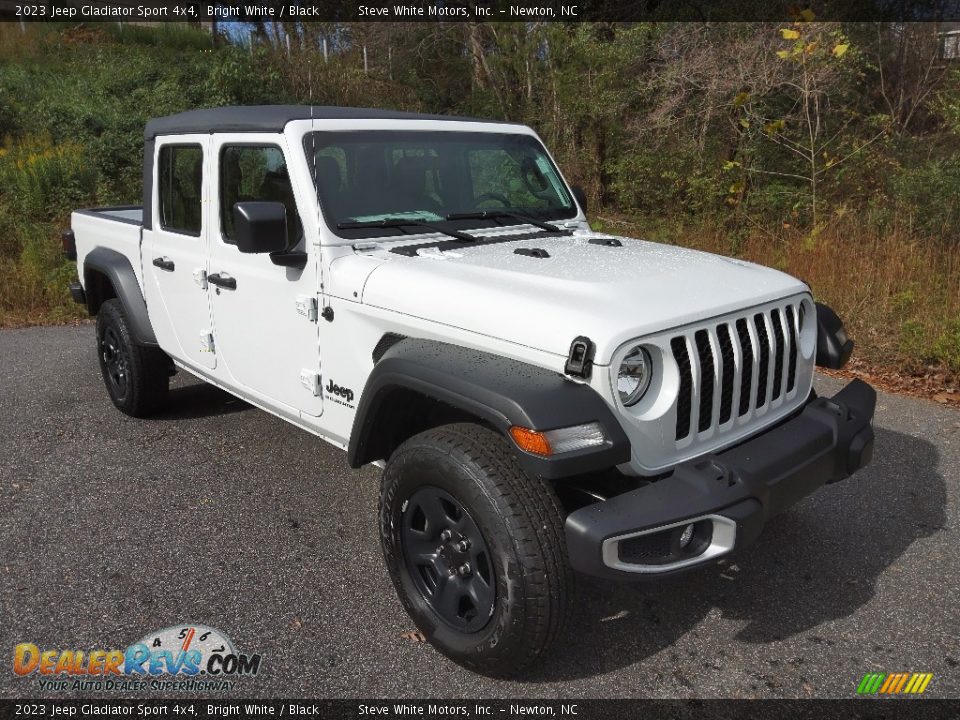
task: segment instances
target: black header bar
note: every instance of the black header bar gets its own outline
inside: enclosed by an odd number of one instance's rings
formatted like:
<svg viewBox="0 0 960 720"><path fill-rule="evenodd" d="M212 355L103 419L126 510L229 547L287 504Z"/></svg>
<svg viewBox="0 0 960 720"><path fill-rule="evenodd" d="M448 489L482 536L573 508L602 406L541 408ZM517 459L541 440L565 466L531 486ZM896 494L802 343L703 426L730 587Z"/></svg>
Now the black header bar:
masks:
<svg viewBox="0 0 960 720"><path fill-rule="evenodd" d="M570 720L663 720L675 718L706 719L714 718L756 720L762 718L823 720L865 718L876 720L898 720L955 719L960 713L960 700L895 699L883 700L587 700L402 700L376 699L362 700L244 699L221 696L202 699L188 697L157 700L0 700L0 718L190 718L276 718L348 720L376 718L434 720L466 719L507 720L538 718L558 718Z"/></svg>
<svg viewBox="0 0 960 720"><path fill-rule="evenodd" d="M960 0L756 0L398 0L392 3L380 0L221 0L214 2L190 0L0 0L0 19L28 22L66 21L71 22L246 22L257 20L285 22L508 22L770 21L781 22L813 17L818 20L895 22L960 20Z"/></svg>

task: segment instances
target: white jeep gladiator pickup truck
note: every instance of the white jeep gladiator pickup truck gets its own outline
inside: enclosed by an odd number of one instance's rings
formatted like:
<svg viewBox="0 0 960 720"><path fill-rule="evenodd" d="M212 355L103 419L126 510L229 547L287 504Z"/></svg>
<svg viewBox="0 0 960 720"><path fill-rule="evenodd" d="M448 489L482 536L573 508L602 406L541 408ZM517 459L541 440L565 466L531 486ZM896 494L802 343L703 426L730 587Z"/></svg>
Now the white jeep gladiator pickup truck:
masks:
<svg viewBox="0 0 960 720"><path fill-rule="evenodd" d="M443 654L481 673L509 675L543 656L570 616L576 573L620 579L655 579L715 562L753 542L768 519L825 484L846 478L871 460L875 392L856 380L832 398L818 398L811 388L815 364L840 368L853 348L836 313L814 302L806 284L780 272L738 260L590 230L581 191L570 188L534 131L519 124L354 108L266 106L204 109L152 120L145 127L143 206L77 210L63 244L80 275L70 291L96 318L97 353L106 389L118 409L137 418L159 410L177 367L344 449L352 468L373 462L384 467L378 519L385 562L402 603L422 632Z"/></svg>

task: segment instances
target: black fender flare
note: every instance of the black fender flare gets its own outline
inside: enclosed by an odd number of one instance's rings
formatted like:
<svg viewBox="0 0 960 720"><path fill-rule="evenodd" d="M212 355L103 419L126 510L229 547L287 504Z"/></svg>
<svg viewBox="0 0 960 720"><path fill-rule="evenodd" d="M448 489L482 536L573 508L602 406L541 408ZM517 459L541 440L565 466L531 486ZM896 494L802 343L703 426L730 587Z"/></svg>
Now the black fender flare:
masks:
<svg viewBox="0 0 960 720"><path fill-rule="evenodd" d="M628 462L631 456L630 443L619 422L603 398L588 385L570 380L560 373L494 354L434 341L407 338L397 342L385 351L369 376L359 401L348 447L348 461L353 468L382 458L371 456L379 415L389 395L397 389L412 391L476 417L509 437L508 430L515 425L538 430L548 430L596 422L602 426L607 439L604 445L564 453L549 458L531 454L510 443L527 471L551 479L610 468Z"/></svg>
<svg viewBox="0 0 960 720"><path fill-rule="evenodd" d="M111 283L115 295L121 302L137 343L146 346L157 346L157 341L149 317L145 300L132 265L127 257L117 251L99 246L85 256L83 268L88 308L91 314L96 314L103 299L91 292L91 271L101 273Z"/></svg>
<svg viewBox="0 0 960 720"><path fill-rule="evenodd" d="M816 365L824 368L836 370L841 368L847 363L854 349L854 341L848 337L841 319L833 309L823 303L816 303L817 319L817 336Z"/></svg>

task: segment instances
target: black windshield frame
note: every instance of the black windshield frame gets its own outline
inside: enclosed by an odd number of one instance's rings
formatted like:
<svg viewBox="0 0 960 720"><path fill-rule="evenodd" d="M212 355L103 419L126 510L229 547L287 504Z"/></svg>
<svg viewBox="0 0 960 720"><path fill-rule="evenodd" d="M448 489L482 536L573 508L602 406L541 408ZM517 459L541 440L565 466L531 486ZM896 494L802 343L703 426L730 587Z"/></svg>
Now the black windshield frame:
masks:
<svg viewBox="0 0 960 720"><path fill-rule="evenodd" d="M543 208L527 207L513 207L509 209L544 222L560 222L577 218L580 211L572 192L544 146L536 137L525 133L432 130L321 130L309 131L303 135L303 147L323 219L329 230L337 237L347 240L375 238L400 238L405 234L393 227L345 228L337 226L351 221L352 217L334 208L317 177L316 157L326 147L339 147L347 143L384 143L385 151L392 140L399 145L429 139L443 144L472 143L479 149L495 147L498 142L505 148L523 144L540 155L558 183L554 188L556 199L565 204ZM501 227L505 224L502 219L445 219L446 212L441 212L442 219L430 219L431 223L455 230ZM468 206L444 209L462 212L475 209ZM501 210L500 206L492 206L489 210ZM524 224L517 219L516 225Z"/></svg>

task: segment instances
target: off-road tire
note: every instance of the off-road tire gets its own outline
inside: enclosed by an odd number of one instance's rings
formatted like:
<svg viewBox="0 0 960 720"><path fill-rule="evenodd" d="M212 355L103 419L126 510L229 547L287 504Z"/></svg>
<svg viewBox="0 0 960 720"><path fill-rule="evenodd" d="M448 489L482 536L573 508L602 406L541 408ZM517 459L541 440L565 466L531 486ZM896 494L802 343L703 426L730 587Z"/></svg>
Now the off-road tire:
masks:
<svg viewBox="0 0 960 720"><path fill-rule="evenodd" d="M168 395L170 373L168 356L157 348L145 347L134 342L132 332L121 302L115 298L104 302L99 310L96 329L98 360L105 386L114 405L125 414L140 418L154 413L162 407Z"/></svg>
<svg viewBox="0 0 960 720"><path fill-rule="evenodd" d="M574 576L566 556L563 510L549 482L525 473L506 438L484 427L468 423L443 426L420 433L403 443L390 457L383 475L380 498L380 533L385 561L401 602L421 632L442 654L476 672L492 676L515 676L545 655L563 630L573 610L575 594ZM495 577L495 597L489 619L482 628L469 632L452 626L433 607L418 583L404 553L404 513L421 488L436 488L458 501L486 543Z"/></svg>

